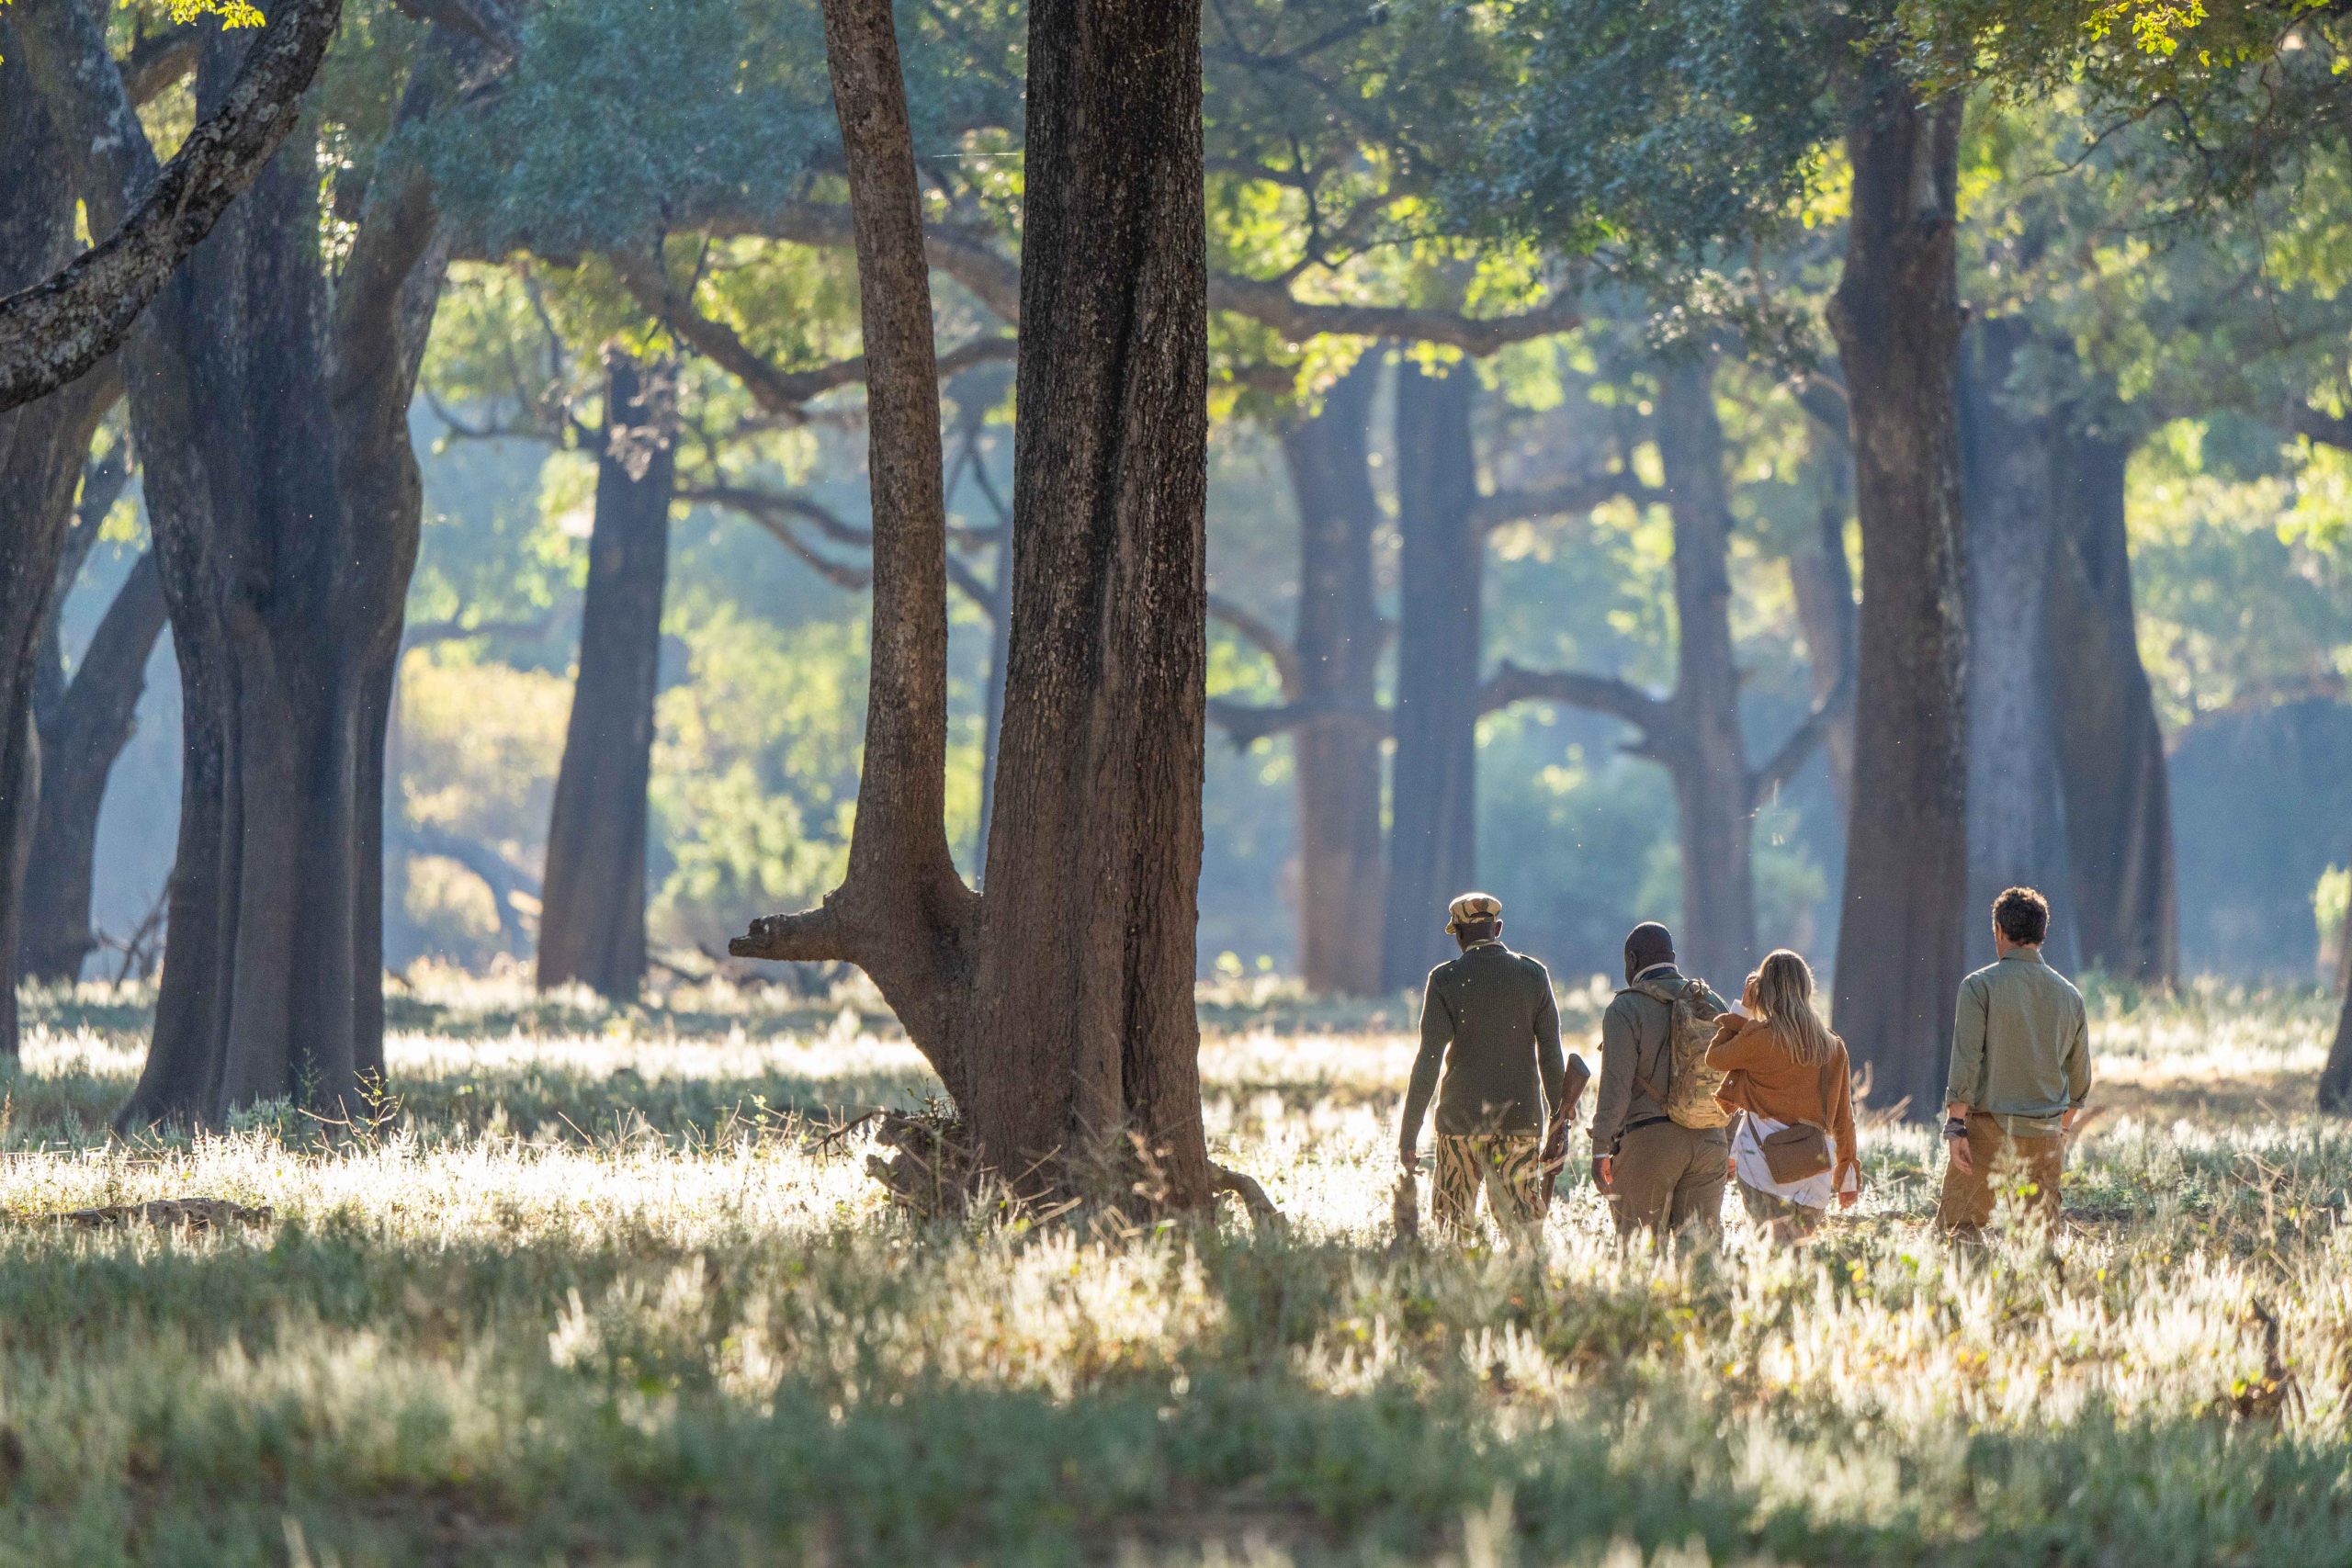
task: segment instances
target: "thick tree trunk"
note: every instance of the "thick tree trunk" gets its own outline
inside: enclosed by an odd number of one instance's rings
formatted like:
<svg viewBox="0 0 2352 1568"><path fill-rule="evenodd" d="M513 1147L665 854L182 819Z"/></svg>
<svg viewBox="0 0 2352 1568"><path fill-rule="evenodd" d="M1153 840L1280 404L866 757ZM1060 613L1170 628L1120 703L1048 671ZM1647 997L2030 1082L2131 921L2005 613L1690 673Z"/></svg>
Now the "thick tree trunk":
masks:
<svg viewBox="0 0 2352 1568"><path fill-rule="evenodd" d="M1981 927L1995 897L2008 886L2033 886L2051 898L2054 917L2045 953L2064 969L2076 964L2075 915L2062 798L2054 674L2048 627L2050 586L2059 542L2055 502L2064 490L2064 412L2017 415L2006 401L2013 367L2032 336L2030 325L2016 318L1996 318L1972 327L1963 344L1962 421L1969 578L1968 772L1969 871L1965 914Z"/></svg>
<svg viewBox="0 0 2352 1568"><path fill-rule="evenodd" d="M182 818L154 1043L123 1120L217 1122L236 1106L282 1095L346 1108L381 1070L380 838L383 726L402 601L417 543L417 486L403 421L439 277L431 208L413 178L371 194L330 306L318 243L316 151L306 136L291 141L161 294L131 334L128 381L184 700ZM141 188L153 164L112 69L57 75L36 64L31 75L58 89L51 107L75 116L95 220L110 220ZM402 101L401 118L413 119L447 86L452 49L435 34ZM224 33L207 41L197 88L200 107L216 101L235 72L243 36ZM53 7L43 15L78 26L76 7Z"/></svg>
<svg viewBox="0 0 2352 1568"><path fill-rule="evenodd" d="M0 412L0 1055L17 1052L18 1025L16 994L19 893L35 827L40 781L40 752L33 717L35 684L68 516L92 434L109 398L105 378L93 373L39 401ZM74 197L62 129L40 97L18 84L0 95L0 295L35 284L65 261L74 249Z"/></svg>
<svg viewBox="0 0 2352 1568"><path fill-rule="evenodd" d="M1206 290L1199 27L1197 0L1043 0L1032 6L1015 479L1015 600L998 807L989 846L981 1017L992 1065L968 1102L978 1140L1002 1169L1130 1132L1148 1147L1170 1204L1204 1204L1211 1190L1200 1111L1193 997L1205 706Z"/></svg>
<svg viewBox="0 0 2352 1568"><path fill-rule="evenodd" d="M1966 868L1965 594L1956 376L1962 319L1955 268L1957 152L1962 106L1957 95L1922 104L1892 62L1881 57L1847 127L1854 176L1847 258L1829 312L1851 397L1858 502L1864 552L1854 786L1837 967L1835 1020L1882 1106L1905 1100L1916 1119L1939 1114L1953 998L1963 966Z"/></svg>
<svg viewBox="0 0 2352 1568"><path fill-rule="evenodd" d="M1682 859L1683 915L1678 942L1685 971L1734 987L1758 955L1752 850L1752 802L1738 707L1740 675L1735 662L1730 621L1729 553L1732 526L1723 432L1714 402L1711 363L1692 358L1662 366L1657 434L1674 533L1673 570L1678 623L1678 681L1668 733L1651 736L1652 750L1671 771L1678 801Z"/></svg>
<svg viewBox="0 0 2352 1568"><path fill-rule="evenodd" d="M1301 688L1290 701L1366 711L1374 706L1383 634L1374 593L1372 545L1382 516L1369 477L1369 419L1380 361L1369 354L1328 391L1321 412L1286 426L1282 440L1300 520L1299 606L1295 645ZM1302 974L1310 991L1372 996L1381 989L1382 867L1380 738L1364 724L1307 720L1293 739L1299 808L1299 942Z"/></svg>
<svg viewBox="0 0 2352 1568"><path fill-rule="evenodd" d="M1417 987L1451 947L1442 929L1448 899L1471 886L1476 875L1476 727L1480 706L1484 541L1474 517L1477 493L1471 418L1477 380L1466 364L1434 377L1408 361L1399 367L1395 402L1401 561L1394 752L1381 977L1387 991Z"/></svg>
<svg viewBox="0 0 2352 1568"><path fill-rule="evenodd" d="M20 952L25 974L44 981L72 981L97 942L91 923L94 860L98 819L111 768L133 732L147 665L166 621L166 609L160 574L152 553L141 558L109 605L64 691L40 725L43 786L24 888Z"/></svg>
<svg viewBox="0 0 2352 1568"><path fill-rule="evenodd" d="M1205 264L1197 6L1127 0L1050 0L1031 9L1028 167L1015 457L1013 604L1001 761L982 899L956 878L944 829L946 660L944 539L935 360L913 152L888 0L828 0L824 20L856 228L869 387L876 573L871 687L859 812L846 879L816 911L762 919L729 948L740 956L855 962L870 974L950 1090L977 1157L1023 1190L1069 1186L1072 1161L1134 1137L1148 1153L1158 1202L1194 1207L1212 1190L1200 1114L1193 993L1204 708Z"/></svg>
<svg viewBox="0 0 2352 1568"><path fill-rule="evenodd" d="M1817 458L1829 471L1818 524L1817 544L1791 555L1789 568L1799 621L1804 632L1810 679L1816 705L1828 703L1839 691L1850 689L1857 655L1858 619L1853 580L1846 547L1846 524L1851 509L1851 455L1842 442L1836 452ZM1851 812L1854 756L1853 706L1848 702L1830 718L1823 739L1833 793L1842 818Z"/></svg>
<svg viewBox="0 0 2352 1568"><path fill-rule="evenodd" d="M649 791L671 507L674 489L676 426L673 371L667 365L641 365L616 346L605 351L605 408L575 692L554 797L546 861L537 978L541 990L576 981L616 1001L635 1001L645 972Z"/></svg>
<svg viewBox="0 0 2352 1568"><path fill-rule="evenodd" d="M2132 444L2116 434L2076 430L2065 438L2053 511L2061 521L2048 610L2057 731L2082 961L2135 979L2169 981L2178 971L2178 917L2166 754L2147 675L2139 652L2126 531L2125 473Z"/></svg>

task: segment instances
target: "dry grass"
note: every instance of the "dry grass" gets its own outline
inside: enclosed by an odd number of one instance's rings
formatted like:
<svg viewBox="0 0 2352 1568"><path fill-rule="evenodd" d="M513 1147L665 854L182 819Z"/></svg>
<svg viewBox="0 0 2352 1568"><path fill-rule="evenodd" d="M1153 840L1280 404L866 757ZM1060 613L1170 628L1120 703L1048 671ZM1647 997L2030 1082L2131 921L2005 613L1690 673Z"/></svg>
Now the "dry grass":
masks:
<svg viewBox="0 0 2352 1568"><path fill-rule="evenodd" d="M2346 1397L2352 1383L2352 1244L2344 1229L2352 1132L2308 1115L2324 998L2100 995L2098 1031L2109 1109L2078 1152L2064 1230L2004 1229L1983 1253L1951 1252L1924 1224L1936 1175L1923 1133L1871 1128L1865 1203L1805 1253L1775 1253L1736 1220L1724 1247L1675 1256L1618 1249L1589 1189L1570 1190L1537 1252L1394 1248L1387 1217L1394 1110L1410 1044L1274 992L1205 998L1209 1131L1222 1156L1261 1178L1292 1225L1261 1237L1239 1220L1129 1231L1013 1224L915 1230L881 1203L855 1146L821 1147L809 1132L836 1112L921 1100L929 1077L854 992L806 1001L707 993L620 1016L575 997L544 1009L509 987L434 982L404 1006L386 1123L340 1140L275 1107L219 1139L112 1145L102 1123L135 1068L139 996L42 995L0 1135L0 1562L1396 1562L1654 1565L1741 1562L2260 1563L2352 1561ZM68 1228L43 1214L191 1193L273 1207L274 1227L214 1235ZM2257 1304L2279 1324L2278 1363L2267 1362Z"/></svg>

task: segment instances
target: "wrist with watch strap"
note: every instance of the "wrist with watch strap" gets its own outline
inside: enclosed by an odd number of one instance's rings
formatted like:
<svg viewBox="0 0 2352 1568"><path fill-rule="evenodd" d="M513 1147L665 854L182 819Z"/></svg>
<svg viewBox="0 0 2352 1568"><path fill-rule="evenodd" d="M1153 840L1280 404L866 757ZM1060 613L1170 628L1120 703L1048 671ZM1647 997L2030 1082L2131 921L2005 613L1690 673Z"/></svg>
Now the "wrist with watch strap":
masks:
<svg viewBox="0 0 2352 1568"><path fill-rule="evenodd" d="M1967 1117L1961 1115L1949 1116L1944 1124L1944 1136L1948 1139L1965 1138L1968 1134L1968 1127Z"/></svg>

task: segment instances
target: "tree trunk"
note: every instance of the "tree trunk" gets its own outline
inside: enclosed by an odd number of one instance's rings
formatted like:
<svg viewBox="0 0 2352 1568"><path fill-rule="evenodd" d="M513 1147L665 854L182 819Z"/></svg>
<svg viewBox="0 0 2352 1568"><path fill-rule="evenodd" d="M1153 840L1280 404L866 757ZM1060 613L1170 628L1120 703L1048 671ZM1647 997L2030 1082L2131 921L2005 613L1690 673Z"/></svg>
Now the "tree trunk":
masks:
<svg viewBox="0 0 2352 1568"><path fill-rule="evenodd" d="M1012 547L1009 538L999 547L990 583L989 661L984 701L980 795L973 858L976 867L983 864L995 811L996 779L1001 744L1012 599Z"/></svg>
<svg viewBox="0 0 2352 1568"><path fill-rule="evenodd" d="M1476 727L1480 705L1484 541L1473 517L1477 494L1471 419L1477 380L1468 365L1456 366L1451 375L1430 375L1408 360L1397 370L1396 421L1401 561L1394 753L1382 964L1384 989L1418 987L1430 968L1449 955L1443 916L1449 898L1471 886L1476 875Z"/></svg>
<svg viewBox="0 0 2352 1568"><path fill-rule="evenodd" d="M2352 911L2347 911L2342 929L2337 983L2343 1000L2328 1055L2316 1088L2316 1104L2321 1112L2336 1115L2352 1115Z"/></svg>
<svg viewBox="0 0 2352 1568"><path fill-rule="evenodd" d="M184 694L183 799L164 971L152 1049L123 1120L216 1122L254 1100L288 1096L330 1109L353 1106L382 1068L380 862L383 728L406 584L417 547L418 489L404 420L441 271L432 211L421 181L394 175L369 197L330 304L318 243L316 150L308 135L293 139L149 309L130 340L131 411ZM107 133L87 139L97 216L138 187L140 139L117 81L83 75L75 108ZM435 34L404 96L400 118L413 121L447 86L453 47ZM242 35L209 39L198 73L198 105L213 102L235 71Z"/></svg>
<svg viewBox="0 0 2352 1568"><path fill-rule="evenodd" d="M578 980L613 1001L634 1002L645 972L649 791L671 507L675 478L675 388L671 367L641 365L614 345L605 350L605 409L575 693L554 798L546 859L537 978L542 990Z"/></svg>
<svg viewBox="0 0 2352 1568"><path fill-rule="evenodd" d="M827 51L847 156L868 368L876 578L866 746L848 876L817 911L762 919L729 948L741 956L855 962L870 974L950 1090L977 1158L1024 1191L1070 1186L1072 1159L1134 1136L1148 1156L1150 1198L1179 1208L1204 1203L1212 1189L1199 1106L1193 986L1205 679L1205 249L1197 5L1125 0L1046 0L1031 8L1027 186L1015 457L1013 604L1001 752L983 898L956 877L944 829L946 662L944 539L935 358L911 138L888 0L827 0Z"/></svg>
<svg viewBox="0 0 2352 1568"><path fill-rule="evenodd" d="M1287 425L1282 438L1300 520L1299 606L1295 646L1303 687L1291 701L1367 711L1374 705L1383 633L1374 595L1372 544L1382 515L1369 479L1369 418L1379 369L1378 356L1368 355L1328 391L1319 414ZM1300 816L1299 946L1304 982L1317 994L1374 995L1381 990L1381 739L1363 724L1309 720L1298 728L1293 743Z"/></svg>
<svg viewBox="0 0 2352 1568"><path fill-rule="evenodd" d="M2115 434L2074 430L2065 440L2053 512L2061 521L2048 612L2064 804L2082 960L2134 980L2170 981L2178 972L2178 914L2166 754L2148 678L2140 656L2126 533L2125 471L2132 444Z"/></svg>
<svg viewBox="0 0 2352 1568"><path fill-rule="evenodd" d="M1752 805L1739 713L1740 675L1734 659L1730 617L1729 553L1732 526L1723 432L1714 401L1712 364L1694 357L1662 366L1657 434L1674 534L1673 570L1678 624L1678 679L1668 733L1649 738L1656 753L1671 769L1679 807L1684 904L1678 945L1686 973L1710 977L1722 988L1735 986L1758 955L1752 853Z"/></svg>
<svg viewBox="0 0 2352 1568"><path fill-rule="evenodd" d="M1844 270L1829 310L1851 397L1858 502L1864 550L1854 789L1836 974L1836 1021L1882 1106L1905 1100L1915 1119L1938 1115L1954 995L1963 966L1966 857L1965 600L1956 377L1961 321L1955 266L1957 149L1963 104L1956 94L1923 105L1892 62L1881 56L1847 126L1854 188Z"/></svg>
<svg viewBox="0 0 2352 1568"><path fill-rule="evenodd" d="M40 755L32 712L36 677L68 517L90 440L109 398L107 377L93 373L35 402L0 412L0 1055L16 1054L18 1032L16 993L19 893L34 829L40 779ZM75 201L62 130L37 95L17 83L0 95L0 296L38 283L74 253Z"/></svg>
<svg viewBox="0 0 2352 1568"><path fill-rule="evenodd" d="M1858 622L1852 576L1846 547L1846 524L1851 509L1851 457L1848 445L1839 442L1834 451L1820 454L1815 460L1826 469L1816 544L1792 554L1788 565L1816 705L1825 704L1852 681L1857 653ZM1844 704L1827 725L1822 744L1829 764L1831 788L1842 818L1851 813L1854 753L1854 720L1851 704Z"/></svg>
<svg viewBox="0 0 2352 1568"><path fill-rule="evenodd" d="M1210 1180L1200 1114L1194 985L1205 704L1206 268L1198 0L1040 0L1031 9L1015 481L1015 600L997 811L989 845L981 1014L993 1065L969 1102L978 1138L1001 1168L1130 1131L1150 1149L1170 1204L1206 1202Z"/></svg>
<svg viewBox="0 0 2352 1568"><path fill-rule="evenodd" d="M2011 316L1982 321L1965 334L1961 384L1969 594L1968 805L1969 874L1964 916L1983 928L1996 896L2010 886L2036 886L2051 899L2053 921L2044 953L2064 969L2075 966L2075 908L2060 784L2059 744L2048 607L2057 540L2052 502L2063 492L2064 410L2018 415L2007 403L2013 367L2033 335L2028 323Z"/></svg>
<svg viewBox="0 0 2352 1568"><path fill-rule="evenodd" d="M73 981L97 942L91 924L94 861L98 820L111 768L133 732L147 665L166 620L164 590L153 554L141 558L103 616L65 691L40 725L43 784L30 859L23 886L23 916L19 948L26 975L47 982Z"/></svg>

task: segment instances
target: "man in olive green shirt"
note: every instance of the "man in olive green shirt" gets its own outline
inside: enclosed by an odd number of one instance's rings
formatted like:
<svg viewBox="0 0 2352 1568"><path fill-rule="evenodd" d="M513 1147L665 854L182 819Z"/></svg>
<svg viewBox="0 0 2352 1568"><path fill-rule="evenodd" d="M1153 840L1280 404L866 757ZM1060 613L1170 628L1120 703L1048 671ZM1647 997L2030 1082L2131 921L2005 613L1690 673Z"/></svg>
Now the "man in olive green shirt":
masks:
<svg viewBox="0 0 2352 1568"><path fill-rule="evenodd" d="M2048 901L2033 888L2013 887L2003 892L1993 907L1993 934L1999 961L1965 977L1960 988L1946 1100L1948 1167L1938 1219L1945 1229L1970 1234L1991 1219L1997 1166L2010 1168L2017 1179L2003 1179L2050 1220L2058 1216L2065 1139L2091 1086L2091 1064L2085 1004L2077 989L2045 961L2041 950L2051 919Z"/></svg>
<svg viewBox="0 0 2352 1568"><path fill-rule="evenodd" d="M1443 1084L1437 1109L1437 1153L1433 1208L1440 1224L1456 1230L1472 1223L1482 1186L1497 1221L1508 1229L1526 1229L1542 1219L1542 1150L1547 1113L1555 1120L1573 1114L1573 1100L1562 1053L1555 1001L1545 965L1502 945L1500 902L1486 893L1470 893L1452 900L1447 928L1463 946L1462 956L1436 967L1429 976L1421 1017L1421 1043L1404 1105L1398 1156L1408 1175L1416 1168L1418 1134L1442 1067Z"/></svg>

